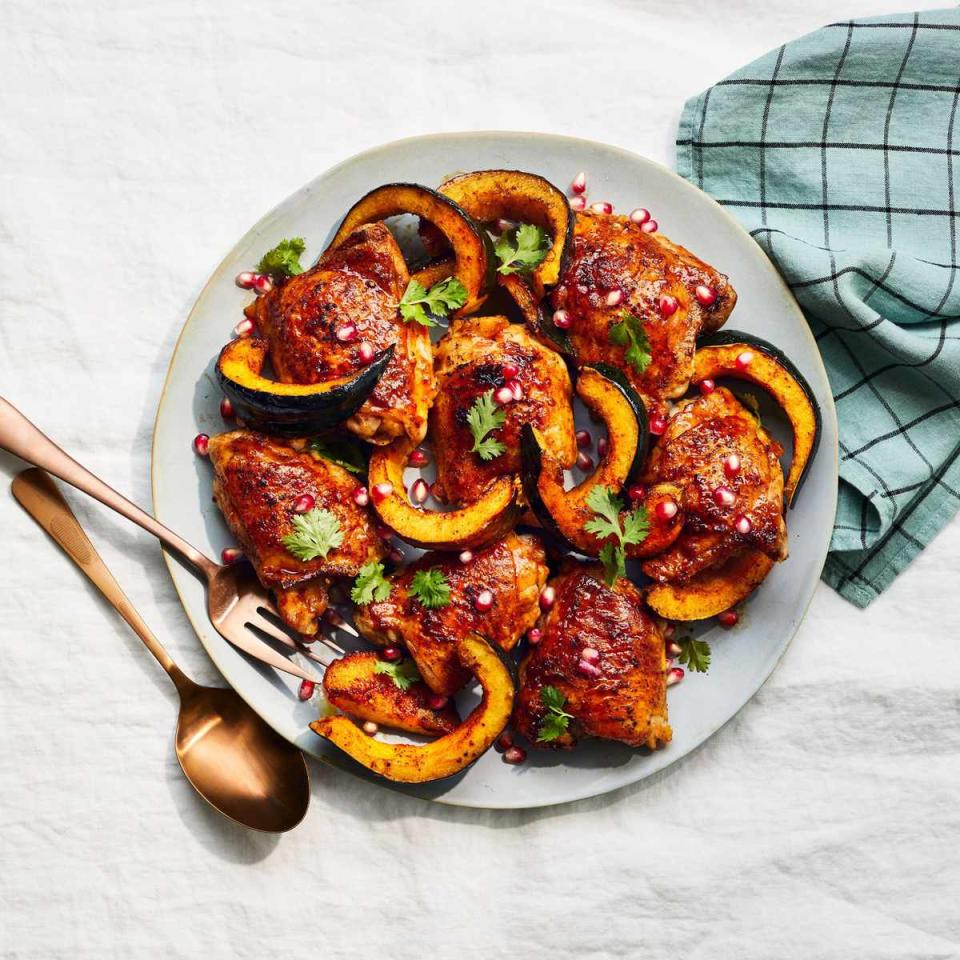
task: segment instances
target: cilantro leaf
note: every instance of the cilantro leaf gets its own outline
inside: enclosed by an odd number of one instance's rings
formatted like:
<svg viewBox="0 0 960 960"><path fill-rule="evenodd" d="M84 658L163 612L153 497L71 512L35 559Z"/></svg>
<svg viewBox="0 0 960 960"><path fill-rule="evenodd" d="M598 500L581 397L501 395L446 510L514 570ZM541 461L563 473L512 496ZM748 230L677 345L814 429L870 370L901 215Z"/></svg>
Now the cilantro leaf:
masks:
<svg viewBox="0 0 960 960"><path fill-rule="evenodd" d="M437 566L426 570L417 571L411 579L409 594L419 600L422 606L428 609L436 609L444 607L450 603L450 588L442 571Z"/></svg>
<svg viewBox="0 0 960 960"><path fill-rule="evenodd" d="M686 638L678 641L681 651L678 657L680 663L687 665L690 670L694 672L706 673L709 669L711 661L711 649L709 643L705 640Z"/></svg>
<svg viewBox="0 0 960 960"><path fill-rule="evenodd" d="M626 515L621 527L620 514L624 507L623 501L615 495L612 489L604 486L598 486L591 489L586 499L586 504L597 515L584 522L584 530L601 539L616 537L617 543L606 542L601 548L599 558L604 567L606 584L612 587L618 577L625 575L625 546L642 543L649 534L649 521L645 507L641 506Z"/></svg>
<svg viewBox="0 0 960 960"><path fill-rule="evenodd" d="M413 684L422 679L412 658L395 663L379 660L374 667L374 673L389 675L396 687L402 691L408 690Z"/></svg>
<svg viewBox="0 0 960 960"><path fill-rule="evenodd" d="M538 731L537 742L545 742L555 740L565 733L573 716L562 709L565 703L565 697L558 689L552 686L545 686L541 688L540 695L541 702L547 711L540 723Z"/></svg>
<svg viewBox="0 0 960 960"><path fill-rule="evenodd" d="M545 258L550 248L550 239L541 227L530 224L521 224L514 229L504 232L494 245L494 251L500 262L498 272L502 274L521 273L528 273Z"/></svg>
<svg viewBox="0 0 960 960"><path fill-rule="evenodd" d="M309 447L312 454L337 465L351 473L361 476L367 472L367 458L360 444L349 439L341 438L330 439L317 437L312 440Z"/></svg>
<svg viewBox="0 0 960 960"><path fill-rule="evenodd" d="M495 392L491 389L476 399L466 415L467 421L474 439L472 451L478 454L483 461L492 460L506 451L506 446L495 438L486 436L504 424L506 416L505 411L497 406L493 398Z"/></svg>
<svg viewBox="0 0 960 960"><path fill-rule="evenodd" d="M644 327L640 319L628 310L624 309L619 314L619 321L609 327L608 336L611 343L625 348L624 358L627 363L632 365L638 374L643 374L651 362L651 347Z"/></svg>
<svg viewBox="0 0 960 960"><path fill-rule="evenodd" d="M294 532L282 538L282 543L291 554L301 561L308 561L319 557L324 559L331 550L342 545L343 535L338 518L328 510L316 507L305 513L292 516Z"/></svg>
<svg viewBox="0 0 960 960"><path fill-rule="evenodd" d="M598 556L604 567L606 584L612 587L618 577L626 576L625 551L621 546L610 543L606 543L602 546Z"/></svg>
<svg viewBox="0 0 960 960"><path fill-rule="evenodd" d="M466 303L467 291L457 277L449 277L439 282L428 290L416 280L411 279L399 304L400 313L405 322L414 321L426 327L438 326L434 317L446 318L451 310L457 310Z"/></svg>
<svg viewBox="0 0 960 960"><path fill-rule="evenodd" d="M304 272L299 260L300 255L305 252L305 242L302 237L281 240L273 249L263 255L257 266L258 272L275 277L288 277L297 275Z"/></svg>
<svg viewBox="0 0 960 960"><path fill-rule="evenodd" d="M365 605L375 601L380 602L385 600L389 597L392 587L390 583L384 576L384 567L383 563L372 561L361 567L350 593L351 600L357 605Z"/></svg>

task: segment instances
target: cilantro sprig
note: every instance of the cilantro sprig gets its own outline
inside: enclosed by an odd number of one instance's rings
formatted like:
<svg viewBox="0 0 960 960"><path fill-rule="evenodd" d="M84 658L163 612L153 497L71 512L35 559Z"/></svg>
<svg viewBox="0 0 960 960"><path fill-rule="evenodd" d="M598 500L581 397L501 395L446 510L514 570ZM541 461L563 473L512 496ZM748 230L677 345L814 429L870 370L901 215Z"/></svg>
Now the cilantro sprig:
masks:
<svg viewBox="0 0 960 960"><path fill-rule="evenodd" d="M685 638L677 641L681 651L678 657L679 662L685 665L693 672L706 673L709 669L711 661L711 649L708 641L691 638Z"/></svg>
<svg viewBox="0 0 960 960"><path fill-rule="evenodd" d="M533 270L546 256L550 248L550 239L541 227L530 224L521 224L515 228L504 232L494 245L494 252L500 262L498 272L502 274L527 273Z"/></svg>
<svg viewBox="0 0 960 960"><path fill-rule="evenodd" d="M584 523L584 530L602 539L614 537L618 543L605 543L600 550L599 557L604 567L606 584L613 586L617 578L625 575L625 546L642 543L649 533L649 523L646 509L641 505L625 516L621 527L620 514L624 509L624 502L615 495L612 489L604 486L597 486L590 491L585 502L596 515Z"/></svg>
<svg viewBox="0 0 960 960"><path fill-rule="evenodd" d="M450 312L463 306L467 299L467 292L462 283L455 277L449 277L435 284L428 290L418 281L411 279L401 300L399 306L401 316L406 322L414 321L426 327L438 326L436 318L446 318Z"/></svg>
<svg viewBox="0 0 960 960"><path fill-rule="evenodd" d="M421 679L415 663L410 659L406 659L397 663L379 660L374 667L374 673L389 675L396 687L402 691L408 690L413 684Z"/></svg>
<svg viewBox="0 0 960 960"><path fill-rule="evenodd" d="M494 390L490 389L476 399L467 413L466 418L474 440L472 451L478 454L483 461L492 460L506 451L506 446L495 438L487 435L504 425L506 416L505 411L494 402Z"/></svg>
<svg viewBox="0 0 960 960"><path fill-rule="evenodd" d="M624 360L633 366L637 374L643 374L651 362L651 349L649 340L641 320L629 310L623 309L619 315L619 321L609 327L608 334L609 341L613 344L625 348Z"/></svg>
<svg viewBox="0 0 960 960"><path fill-rule="evenodd" d="M307 561L319 558L326 558L330 551L342 545L344 537L338 518L328 510L316 507L305 513L292 516L292 523L295 531L283 537L282 543L291 554L301 561Z"/></svg>
<svg viewBox="0 0 960 960"><path fill-rule="evenodd" d="M350 595L351 599L355 604L364 605L374 602L381 602L387 599L391 593L392 585L384 576L384 564L372 560L361 568L354 582Z"/></svg>
<svg viewBox="0 0 960 960"><path fill-rule="evenodd" d="M426 570L417 571L412 577L408 593L420 602L422 606L428 609L438 609L450 604L450 587L443 572L437 566Z"/></svg>
<svg viewBox="0 0 960 960"><path fill-rule="evenodd" d="M539 726L537 740L539 742L547 742L555 740L567 732L569 721L574 717L562 709L566 701L565 696L555 687L547 685L541 688L540 693L541 702L547 710Z"/></svg>
<svg viewBox="0 0 960 960"><path fill-rule="evenodd" d="M289 277L298 275L304 272L299 259L305 250L305 241L301 236L282 240L272 249L263 255L257 266L257 272L275 277Z"/></svg>
<svg viewBox="0 0 960 960"><path fill-rule="evenodd" d="M358 442L342 438L318 438L311 440L309 448L312 453L321 458L337 465L351 473L358 475L363 475L368 471L367 458L362 447Z"/></svg>

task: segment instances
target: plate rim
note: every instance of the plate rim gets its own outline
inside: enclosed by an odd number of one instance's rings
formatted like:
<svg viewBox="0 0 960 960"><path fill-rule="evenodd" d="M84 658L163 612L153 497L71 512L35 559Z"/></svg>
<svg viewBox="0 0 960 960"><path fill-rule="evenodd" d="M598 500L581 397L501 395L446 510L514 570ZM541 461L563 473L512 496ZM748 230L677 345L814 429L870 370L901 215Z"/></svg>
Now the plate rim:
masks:
<svg viewBox="0 0 960 960"><path fill-rule="evenodd" d="M583 148L599 148L620 155L630 162L648 165L708 201L727 223L746 237L756 248L779 287L803 336L808 340L818 373L826 386L825 404L821 404L821 417L828 422L836 438L839 434L835 403L823 359L807 320L784 279L767 255L733 215L712 197L663 164L621 146L587 138L531 131L483 130L440 132L403 137L363 149L328 167L281 199L245 231L224 254L199 291L183 323L170 355L153 422L151 445L150 487L152 505L156 516L158 473L158 426L168 399L175 365L185 337L209 288L219 281L231 252L259 230L297 193L314 187L318 182L357 162L403 145L450 140L483 140L505 138L577 145ZM559 800L544 802L534 799L511 802L482 798L468 801L443 794L424 796L389 781L369 779L346 763L341 763L337 754L318 756L301 751L317 761L350 774L359 779L421 801L468 809L545 809L600 796L612 795L637 786L670 769L701 748L752 701L774 673L807 618L820 578L819 573L794 628L760 680L740 705L728 716L708 729L700 741L675 755L668 764L631 782L604 789L588 785ZM279 734L296 746L297 742L279 730L251 704L230 677L232 671L207 643L181 591L176 572L185 568L168 550L160 550L181 606L202 648L227 683ZM839 443L830 445L831 472L836 479L839 475ZM826 560L832 533L832 521L821 545L821 570ZM829 515L835 516L839 488L833 484ZM819 453L822 457L827 451L821 442Z"/></svg>

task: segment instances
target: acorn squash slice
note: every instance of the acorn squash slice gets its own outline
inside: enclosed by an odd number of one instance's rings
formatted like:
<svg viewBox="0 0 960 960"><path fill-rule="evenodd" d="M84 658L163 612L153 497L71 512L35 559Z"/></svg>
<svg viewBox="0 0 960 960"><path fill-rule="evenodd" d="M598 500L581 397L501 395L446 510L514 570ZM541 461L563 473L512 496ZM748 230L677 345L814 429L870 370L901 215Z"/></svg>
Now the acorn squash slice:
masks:
<svg viewBox="0 0 960 960"><path fill-rule="evenodd" d="M497 282L510 296L516 304L530 332L540 340L560 353L572 358L576 355L568 334L553 323L552 316L548 311L543 300L537 296L523 277L517 274L507 274L497 276Z"/></svg>
<svg viewBox="0 0 960 960"><path fill-rule="evenodd" d="M323 718L309 724L313 731L338 747L370 771L392 781L408 783L422 783L439 780L459 774L485 753L503 731L510 719L516 693L515 678L501 652L478 635L467 635L457 641L456 653L461 663L479 682L482 692L481 702L454 731L424 745L388 743L366 735L347 717L340 715Z"/></svg>
<svg viewBox="0 0 960 960"><path fill-rule="evenodd" d="M668 583L653 585L646 590L646 604L657 614L669 620L686 621L707 619L727 610L746 599L768 575L775 561L760 551L746 550L680 584Z"/></svg>
<svg viewBox="0 0 960 960"><path fill-rule="evenodd" d="M393 183L378 187L366 194L347 212L328 249L338 247L350 234L363 225L403 214L415 215L429 222L441 232L449 245L456 262L455 274L468 293L466 302L456 315L461 316L475 311L483 301L489 266L488 245L489 241L484 231L450 198L422 185L407 183Z"/></svg>
<svg viewBox="0 0 960 960"><path fill-rule="evenodd" d="M481 547L505 535L515 526L521 512L518 502L519 486L514 477L504 476L494 481L479 500L450 511L433 511L415 507L407 497L403 474L409 455L416 445L405 437L374 451L370 458L368 478L371 491L378 484L389 483L393 491L381 501L371 496L371 501L381 520L406 542L425 549L456 550Z"/></svg>
<svg viewBox="0 0 960 960"><path fill-rule="evenodd" d="M745 380L765 389L778 403L791 423L793 438L793 452L789 470L784 483L784 499L791 508L805 479L818 449L822 423L820 409L810 385L792 362L776 347L767 341L753 335L731 330L713 334L699 341L694 362L694 381L727 377ZM738 360L745 352L750 354L749 362L741 364Z"/></svg>
<svg viewBox="0 0 960 960"><path fill-rule="evenodd" d="M217 378L224 395L233 403L237 416L252 428L267 434L289 437L301 437L323 432L349 418L363 403L373 390L392 359L394 349L392 345L378 355L370 365L346 377L310 385L285 383L272 380L262 375L268 351L268 341L251 337L231 341L221 351L216 366Z"/></svg>

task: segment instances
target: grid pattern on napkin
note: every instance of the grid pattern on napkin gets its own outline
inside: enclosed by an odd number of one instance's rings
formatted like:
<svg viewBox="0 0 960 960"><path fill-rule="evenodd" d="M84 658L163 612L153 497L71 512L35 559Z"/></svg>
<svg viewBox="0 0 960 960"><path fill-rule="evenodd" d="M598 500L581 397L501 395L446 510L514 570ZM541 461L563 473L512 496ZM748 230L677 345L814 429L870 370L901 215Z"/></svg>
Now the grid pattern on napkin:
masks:
<svg viewBox="0 0 960 960"><path fill-rule="evenodd" d="M837 408L840 431L840 485L837 517L823 578L859 607L871 602L960 508L960 111L960 11L954 9L832 24L770 53L686 103L677 140L677 171L734 212L782 273L807 316L823 356Z"/></svg>

